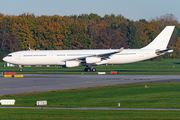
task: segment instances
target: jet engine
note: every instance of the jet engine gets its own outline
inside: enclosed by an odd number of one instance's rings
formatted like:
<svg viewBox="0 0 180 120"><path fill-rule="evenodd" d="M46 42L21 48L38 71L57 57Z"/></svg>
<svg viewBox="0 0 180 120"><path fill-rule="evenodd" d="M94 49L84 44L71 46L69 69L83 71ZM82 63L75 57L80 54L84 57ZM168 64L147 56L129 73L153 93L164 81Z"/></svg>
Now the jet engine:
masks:
<svg viewBox="0 0 180 120"><path fill-rule="evenodd" d="M81 65L81 63L77 61L66 61L66 67L76 67Z"/></svg>
<svg viewBox="0 0 180 120"><path fill-rule="evenodd" d="M101 62L101 58L95 57L86 57L86 63L97 63Z"/></svg>

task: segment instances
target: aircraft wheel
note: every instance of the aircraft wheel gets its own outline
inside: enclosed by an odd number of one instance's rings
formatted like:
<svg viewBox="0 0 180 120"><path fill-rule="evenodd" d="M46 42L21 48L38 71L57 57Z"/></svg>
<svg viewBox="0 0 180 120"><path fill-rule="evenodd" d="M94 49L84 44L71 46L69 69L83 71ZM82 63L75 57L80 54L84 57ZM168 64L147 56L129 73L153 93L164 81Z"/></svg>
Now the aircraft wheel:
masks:
<svg viewBox="0 0 180 120"><path fill-rule="evenodd" d="M19 71L22 72L22 68L20 68Z"/></svg>
<svg viewBox="0 0 180 120"><path fill-rule="evenodd" d="M88 72L92 71L88 68L87 71Z"/></svg>
<svg viewBox="0 0 180 120"><path fill-rule="evenodd" d="M97 70L94 68L93 67L92 72L95 72Z"/></svg>

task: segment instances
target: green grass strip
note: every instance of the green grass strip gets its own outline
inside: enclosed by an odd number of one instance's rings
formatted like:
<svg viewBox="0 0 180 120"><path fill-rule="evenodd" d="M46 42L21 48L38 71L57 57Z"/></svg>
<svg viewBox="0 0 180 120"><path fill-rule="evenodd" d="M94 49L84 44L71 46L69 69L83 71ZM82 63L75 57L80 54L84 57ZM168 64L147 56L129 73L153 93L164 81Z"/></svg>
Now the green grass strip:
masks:
<svg viewBox="0 0 180 120"><path fill-rule="evenodd" d="M53 119L72 120L85 120L83 119L91 120L93 119L98 120L121 119L131 120L147 119L151 120L154 119L162 120L167 119L180 119L180 116L179 111L142 111L124 110L58 110L42 109L44 110L36 109L1 109L1 113L0 116L1 120L11 119L15 120L18 119L27 119L29 120L34 119L38 120L43 119Z"/></svg>
<svg viewBox="0 0 180 120"><path fill-rule="evenodd" d="M154 83L125 85L106 86L102 87L93 87L89 88L73 89L69 90L51 91L36 93L32 93L12 95L1 96L0 99L15 99L16 101L15 106L26 107L32 107L36 106L36 101L41 100L47 100L48 104L47 107L68 107L68 105L71 107L118 107L117 104L121 102L121 107L126 108L176 108L180 108L180 83L168 82L170 83ZM149 86L147 87L149 88L145 88L145 85Z"/></svg>
<svg viewBox="0 0 180 120"><path fill-rule="evenodd" d="M150 71L148 72L155 71L180 71L180 63L179 59L162 59L159 61L149 61L151 60L134 63L121 65L105 65L95 66L96 70L99 71L133 71ZM49 67L23 67L23 71L84 71L82 70L86 67L85 66L70 68L63 68L60 66L53 66ZM7 64L3 62L1 63L0 64L0 71L19 71L19 67L5 67L3 66Z"/></svg>

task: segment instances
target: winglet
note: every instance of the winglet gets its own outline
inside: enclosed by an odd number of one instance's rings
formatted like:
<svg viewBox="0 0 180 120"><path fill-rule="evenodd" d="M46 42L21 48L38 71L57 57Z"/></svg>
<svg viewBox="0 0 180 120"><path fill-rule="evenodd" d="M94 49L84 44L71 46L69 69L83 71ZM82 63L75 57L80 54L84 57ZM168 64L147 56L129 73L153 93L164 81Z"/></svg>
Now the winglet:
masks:
<svg viewBox="0 0 180 120"><path fill-rule="evenodd" d="M122 52L124 48L125 47L121 47L120 49L115 52L117 53Z"/></svg>

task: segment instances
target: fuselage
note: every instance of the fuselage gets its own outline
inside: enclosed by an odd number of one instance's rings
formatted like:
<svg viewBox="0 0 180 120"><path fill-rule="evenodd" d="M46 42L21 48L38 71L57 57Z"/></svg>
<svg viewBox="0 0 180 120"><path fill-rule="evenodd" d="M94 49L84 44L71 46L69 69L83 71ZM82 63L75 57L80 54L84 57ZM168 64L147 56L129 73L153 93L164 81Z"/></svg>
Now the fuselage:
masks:
<svg viewBox="0 0 180 120"><path fill-rule="evenodd" d="M3 58L3 60L9 63L15 64L18 65L62 65L62 66L66 64L65 61L69 59L71 59L83 57L87 57L93 55L107 53L117 51L117 49L99 49L101 50L96 49L92 50L39 50L23 51L19 51L8 54L7 56ZM136 62L141 61L159 56L156 54L155 53L155 49L124 49L122 52L111 55L109 58L98 63L94 63L93 65L107 64L124 64ZM81 65L85 65L87 64L83 64Z"/></svg>

